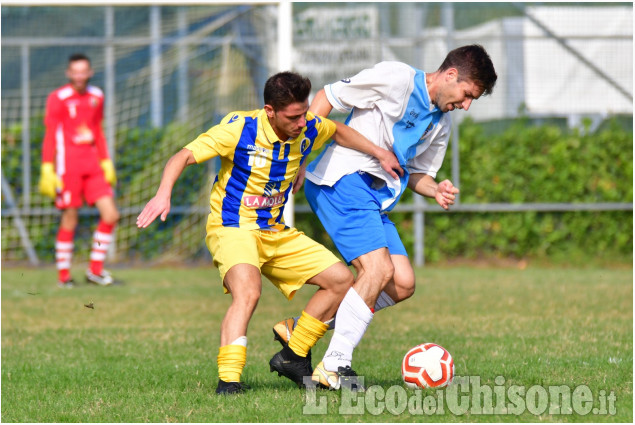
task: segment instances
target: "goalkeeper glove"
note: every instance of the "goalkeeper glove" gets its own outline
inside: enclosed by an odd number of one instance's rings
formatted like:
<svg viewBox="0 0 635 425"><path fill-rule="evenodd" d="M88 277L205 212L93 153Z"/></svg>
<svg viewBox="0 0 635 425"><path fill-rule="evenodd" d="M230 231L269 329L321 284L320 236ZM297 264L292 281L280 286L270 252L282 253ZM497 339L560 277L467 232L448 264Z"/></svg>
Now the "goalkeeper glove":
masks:
<svg viewBox="0 0 635 425"><path fill-rule="evenodd" d="M104 159L100 161L100 165L104 173L105 180L112 186L116 186L116 174L114 166L110 159Z"/></svg>
<svg viewBox="0 0 635 425"><path fill-rule="evenodd" d="M41 165L41 174L39 183L39 187L40 193L48 197L55 199L58 189L60 192L63 188L63 182L55 172L53 163L46 162Z"/></svg>

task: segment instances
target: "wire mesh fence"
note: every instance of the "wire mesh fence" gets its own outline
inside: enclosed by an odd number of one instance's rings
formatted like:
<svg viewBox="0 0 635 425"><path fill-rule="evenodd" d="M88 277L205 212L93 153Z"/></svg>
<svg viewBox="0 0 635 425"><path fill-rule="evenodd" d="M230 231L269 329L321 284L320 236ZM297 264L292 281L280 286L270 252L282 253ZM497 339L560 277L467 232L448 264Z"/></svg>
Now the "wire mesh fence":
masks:
<svg viewBox="0 0 635 425"><path fill-rule="evenodd" d="M258 4L202 6L152 6L38 7L2 6L2 261L51 260L59 216L49 200L37 193L46 96L65 82L64 72L69 54L80 51L88 55L96 72L92 83L104 89L106 100L104 128L119 177L115 200L123 213L112 258L119 261L209 259L203 240L208 197L216 163L187 170L174 192L172 219L158 225L155 232L139 232L134 224L137 213L156 190L165 161L181 147L234 110L256 109L261 106L261 93L266 78L276 70L277 5ZM435 71L450 48L475 42L486 47L496 65L499 78L494 95L476 101L468 113L452 114L456 124L468 117L479 122L497 122L523 114L533 118L560 117L573 127L588 119L594 129L608 117L619 115L632 116L632 7L621 5L536 5L508 3L384 3L340 4L298 3L293 5L293 68L311 78L315 92L324 84L344 78L383 60L399 60L426 71ZM84 209L77 239L78 258L87 254L95 210ZM423 250L423 211L434 211L417 199L401 207L419 214L413 217L416 249ZM455 125L451 159L444 167L452 169L452 179L460 182L459 155L460 135ZM620 203L602 203L603 209L632 209L632 193ZM602 26L592 24L601 18Z"/></svg>

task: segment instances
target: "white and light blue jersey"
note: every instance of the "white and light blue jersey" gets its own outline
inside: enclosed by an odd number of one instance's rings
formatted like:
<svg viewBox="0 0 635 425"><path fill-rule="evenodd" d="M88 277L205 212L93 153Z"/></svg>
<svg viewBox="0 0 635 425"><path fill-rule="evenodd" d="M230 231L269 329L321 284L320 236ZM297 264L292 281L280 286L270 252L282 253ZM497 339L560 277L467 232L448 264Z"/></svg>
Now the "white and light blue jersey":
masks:
<svg viewBox="0 0 635 425"><path fill-rule="evenodd" d="M386 185L380 185L383 212L391 210L405 190L410 173L423 173L435 177L443 162L449 139L451 124L449 113L444 113L431 102L425 81L425 73L401 62L382 62L351 77L324 87L326 95L333 108L343 113L349 113L347 124L364 135L372 142L383 148L393 151L406 173L401 179L395 179L382 169L378 160L367 154L332 143L313 161L308 165L306 178L316 184L332 186L343 176L360 171L366 172L384 181Z"/></svg>

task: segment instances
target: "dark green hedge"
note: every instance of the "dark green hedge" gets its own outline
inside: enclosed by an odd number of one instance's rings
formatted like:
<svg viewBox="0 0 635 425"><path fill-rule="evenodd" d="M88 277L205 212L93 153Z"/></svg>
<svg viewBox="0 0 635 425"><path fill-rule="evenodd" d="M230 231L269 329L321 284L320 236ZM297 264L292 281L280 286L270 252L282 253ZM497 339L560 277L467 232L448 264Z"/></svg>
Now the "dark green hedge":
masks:
<svg viewBox="0 0 635 425"><path fill-rule="evenodd" d="M585 202L633 202L633 144L632 121L626 130L616 119L608 121L596 131L569 129L555 123L537 125L525 117L509 122L502 131L487 131L488 126L465 120L460 126L460 186L462 203ZM614 211L584 212L455 213L425 213L425 257L428 262L458 258L506 257L542 259L573 263L595 260L615 262L632 262L633 234L633 211ZM411 213L391 213L408 251L412 256L414 239ZM333 247L319 224L311 217L305 215L297 218L297 226L327 245ZM451 178L451 148L436 180ZM413 192L407 191L401 203L412 202Z"/></svg>
<svg viewBox="0 0 635 425"><path fill-rule="evenodd" d="M624 126L616 119L609 120L596 131L569 129L554 121L539 125L525 117L510 122L483 124L465 120L460 126L460 186L462 203L585 202L633 202L633 143L632 120ZM428 262L458 258L502 257L533 258L575 263L592 260L632 262L633 232L632 210L611 212L425 213L425 255ZM117 159L118 186L117 197L120 205L137 205L142 192L144 204L156 188L165 161L195 135L176 125L157 130L123 130L118 134ZM149 259L158 257L182 230L178 227L185 216L174 213L167 222L158 224L152 232L134 233L134 223L128 223L135 237L128 239L127 258ZM19 200L22 192L20 126L2 129L2 170ZM188 167L175 188L171 205L206 205L207 194L199 193L189 188L204 188L210 167ZM56 222L45 225L31 225L29 229L38 254L43 260L52 259ZM43 129L39 118L32 125L31 175L33 199L40 205L52 205L50 201L38 200L37 185ZM297 214L295 226L332 249L332 243L313 214ZM396 223L409 254L413 253L412 213L393 213L389 216ZM190 238L188 252L200 258L210 258L203 244L205 225L201 224L200 235ZM95 218L83 217L78 238L89 239ZM437 180L451 178L451 153L450 149ZM15 258L5 252L11 232L3 219L3 258ZM401 203L412 202L413 192L407 191ZM297 204L307 204L301 191L296 197Z"/></svg>

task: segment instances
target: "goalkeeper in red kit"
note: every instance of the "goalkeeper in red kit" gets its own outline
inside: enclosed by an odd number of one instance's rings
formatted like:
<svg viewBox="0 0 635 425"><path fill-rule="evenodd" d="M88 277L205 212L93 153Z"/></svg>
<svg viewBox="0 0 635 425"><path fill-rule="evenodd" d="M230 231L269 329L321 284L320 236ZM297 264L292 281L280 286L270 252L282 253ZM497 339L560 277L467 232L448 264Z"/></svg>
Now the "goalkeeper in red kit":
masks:
<svg viewBox="0 0 635 425"><path fill-rule="evenodd" d="M85 200L87 204L96 206L100 215L100 220L94 233L89 267L86 273L86 280L91 283L104 286L113 284L113 278L103 267L108 248L113 239L113 231L119 219L119 213L114 201L112 188L116 183L115 169L109 155L102 127L104 97L100 89L88 84L93 72L89 58L82 54L74 54L70 56L66 73L69 83L53 91L47 99L45 119L46 131L43 146L41 174L39 188L42 194L54 199L56 207L61 210L61 221L55 244L57 269L59 274L58 285L63 288L72 288L74 283L70 271L74 245L73 240L78 221L78 210Z"/></svg>

